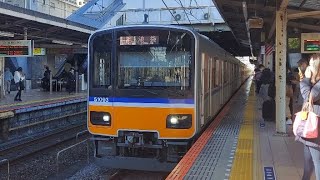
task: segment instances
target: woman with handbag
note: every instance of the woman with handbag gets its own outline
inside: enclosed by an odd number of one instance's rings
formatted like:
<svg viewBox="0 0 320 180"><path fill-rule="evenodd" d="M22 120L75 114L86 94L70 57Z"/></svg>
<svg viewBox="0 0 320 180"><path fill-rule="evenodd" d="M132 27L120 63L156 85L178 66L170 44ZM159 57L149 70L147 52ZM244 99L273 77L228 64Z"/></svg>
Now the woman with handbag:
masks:
<svg viewBox="0 0 320 180"><path fill-rule="evenodd" d="M304 144L304 171L303 175L302 180L310 180L311 175L314 168L315 170L316 179L320 180L320 138L319 129L318 116L320 116L320 60L320 54L313 54L310 59L310 65L307 69L304 74L299 70L300 82L300 88L301 94L304 100L303 110L297 114L293 129L296 136L296 139ZM309 130L313 128L313 132ZM308 131L309 134L305 133Z"/></svg>
<svg viewBox="0 0 320 180"><path fill-rule="evenodd" d="M14 101L22 101L21 98L21 91L24 90L25 86L24 88L24 82L25 76L23 75L22 68L20 67L15 71L14 76L14 81L16 85L18 91L14 99Z"/></svg>

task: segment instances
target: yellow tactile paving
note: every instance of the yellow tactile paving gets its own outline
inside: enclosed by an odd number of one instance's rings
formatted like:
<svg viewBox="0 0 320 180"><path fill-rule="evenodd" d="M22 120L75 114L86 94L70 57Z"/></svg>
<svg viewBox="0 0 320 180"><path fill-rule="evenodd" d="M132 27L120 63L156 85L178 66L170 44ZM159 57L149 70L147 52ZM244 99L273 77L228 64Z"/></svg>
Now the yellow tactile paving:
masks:
<svg viewBox="0 0 320 180"><path fill-rule="evenodd" d="M256 99L255 100L253 85L250 90L250 92L245 111L244 119L240 129L237 147L235 154L233 165L231 171L230 178L228 179L233 180L252 180L253 178L253 154L254 148L253 150L254 136L254 115L255 107L254 107Z"/></svg>

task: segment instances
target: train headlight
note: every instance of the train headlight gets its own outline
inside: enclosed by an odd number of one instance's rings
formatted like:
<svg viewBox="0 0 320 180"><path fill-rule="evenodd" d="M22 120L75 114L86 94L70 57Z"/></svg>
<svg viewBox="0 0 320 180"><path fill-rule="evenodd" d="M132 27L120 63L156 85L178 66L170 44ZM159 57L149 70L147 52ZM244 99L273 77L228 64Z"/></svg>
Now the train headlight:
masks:
<svg viewBox="0 0 320 180"><path fill-rule="evenodd" d="M192 127L192 115L188 114L172 114L167 116L166 124L166 128L179 129L188 129Z"/></svg>
<svg viewBox="0 0 320 180"><path fill-rule="evenodd" d="M178 118L173 116L173 117L170 118L170 123L173 124L178 124Z"/></svg>
<svg viewBox="0 0 320 180"><path fill-rule="evenodd" d="M93 125L110 126L111 126L111 114L107 112L97 112L91 111L90 114L90 121Z"/></svg>
<svg viewBox="0 0 320 180"><path fill-rule="evenodd" d="M108 122L110 121L110 116L108 115L104 115L103 117L103 121Z"/></svg>

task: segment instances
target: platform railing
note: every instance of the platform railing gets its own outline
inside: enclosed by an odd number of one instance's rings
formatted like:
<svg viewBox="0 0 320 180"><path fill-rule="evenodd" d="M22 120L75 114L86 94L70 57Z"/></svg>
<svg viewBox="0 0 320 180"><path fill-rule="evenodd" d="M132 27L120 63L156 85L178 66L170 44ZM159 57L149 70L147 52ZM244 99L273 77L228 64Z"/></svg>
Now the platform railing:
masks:
<svg viewBox="0 0 320 180"><path fill-rule="evenodd" d="M76 142L78 142L78 138L79 136L88 132L88 130L83 130L85 131L78 132L76 135Z"/></svg>
<svg viewBox="0 0 320 180"><path fill-rule="evenodd" d="M8 159L4 159L0 160L0 166L3 164L7 163L7 179L9 180L10 178L10 163Z"/></svg>
<svg viewBox="0 0 320 180"><path fill-rule="evenodd" d="M87 155L87 163L89 163L90 159L89 159L90 157L89 152L90 154L89 149L89 140L87 139L84 140L79 142L66 148L59 151L56 156L56 169L58 174L60 169L60 168L59 164L60 166L60 155L65 152L72 149L77 147L81 145L82 144L86 143Z"/></svg>

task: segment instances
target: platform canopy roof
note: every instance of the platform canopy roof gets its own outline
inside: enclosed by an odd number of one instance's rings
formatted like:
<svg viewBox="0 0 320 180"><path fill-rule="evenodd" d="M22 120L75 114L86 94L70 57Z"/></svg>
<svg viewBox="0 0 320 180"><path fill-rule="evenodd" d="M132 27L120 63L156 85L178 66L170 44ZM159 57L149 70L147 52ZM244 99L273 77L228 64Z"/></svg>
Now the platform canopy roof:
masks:
<svg viewBox="0 0 320 180"><path fill-rule="evenodd" d="M238 44L250 50L245 52L250 52L251 56L251 45L253 54L257 55L264 41L273 45L275 34L275 19L276 9L283 7L287 7L288 17L288 36L302 32L320 32L320 0L214 0L214 2L224 19L231 29L234 37L236 38ZM246 23L250 20L257 28L248 28ZM263 20L262 26L258 27L261 20Z"/></svg>
<svg viewBox="0 0 320 180"><path fill-rule="evenodd" d="M15 6L0 1L0 40L20 40L24 39L25 28L26 29L28 38L30 40L34 40L36 46L51 48L60 47L60 48L69 47L79 47L86 46L88 38L92 32L96 30L96 28L75 22L43 13ZM61 42L69 44L73 45L67 45L61 44ZM55 41L60 42L60 44L54 43L52 42Z"/></svg>

